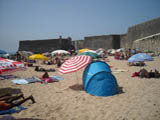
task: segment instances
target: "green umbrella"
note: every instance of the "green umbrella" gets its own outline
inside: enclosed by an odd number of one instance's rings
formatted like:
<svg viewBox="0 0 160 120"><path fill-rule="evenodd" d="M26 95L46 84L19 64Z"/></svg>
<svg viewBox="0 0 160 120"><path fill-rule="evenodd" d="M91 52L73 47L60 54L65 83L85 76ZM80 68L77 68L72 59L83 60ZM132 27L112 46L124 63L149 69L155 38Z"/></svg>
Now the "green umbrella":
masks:
<svg viewBox="0 0 160 120"><path fill-rule="evenodd" d="M79 54L80 55L85 55L93 57L92 58L92 59L96 58L100 58L101 56L100 57L97 53L89 52L84 52Z"/></svg>

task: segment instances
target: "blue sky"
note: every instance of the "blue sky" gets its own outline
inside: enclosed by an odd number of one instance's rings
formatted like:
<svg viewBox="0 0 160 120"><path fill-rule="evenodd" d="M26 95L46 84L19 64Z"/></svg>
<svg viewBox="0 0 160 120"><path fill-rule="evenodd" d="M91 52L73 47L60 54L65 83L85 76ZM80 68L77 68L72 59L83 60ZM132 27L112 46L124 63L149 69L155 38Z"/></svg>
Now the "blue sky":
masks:
<svg viewBox="0 0 160 120"><path fill-rule="evenodd" d="M160 0L0 0L0 49L10 52L17 51L20 40L27 40L48 39L57 38L61 35L66 38L70 37L74 40L84 39L85 36L91 36L113 34L120 34L127 33L127 29L132 26L155 18L160 17Z"/></svg>

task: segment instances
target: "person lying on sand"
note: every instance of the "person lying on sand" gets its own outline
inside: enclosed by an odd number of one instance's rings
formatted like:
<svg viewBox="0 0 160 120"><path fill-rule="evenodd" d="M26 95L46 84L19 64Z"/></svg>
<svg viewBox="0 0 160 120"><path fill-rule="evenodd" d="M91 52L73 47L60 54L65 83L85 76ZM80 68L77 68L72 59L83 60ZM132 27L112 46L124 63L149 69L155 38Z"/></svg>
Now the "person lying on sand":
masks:
<svg viewBox="0 0 160 120"><path fill-rule="evenodd" d="M128 63L129 66L145 66L145 63L143 62L140 62L136 63Z"/></svg>
<svg viewBox="0 0 160 120"><path fill-rule="evenodd" d="M46 72L42 75L43 76L39 78L42 80L41 83L49 83L56 82L60 81L49 76L48 72Z"/></svg>
<svg viewBox="0 0 160 120"><path fill-rule="evenodd" d="M133 73L132 77L133 75L133 77L138 76L142 78L159 78L160 77L160 73L155 69L155 72L152 72L152 69L149 73L146 69L142 69L138 72Z"/></svg>
<svg viewBox="0 0 160 120"><path fill-rule="evenodd" d="M27 100L31 100L33 104L34 102L35 104L35 101L32 95L26 98L25 99L23 95L23 94L18 95L14 96L13 96L9 94L5 94L7 95L0 96L0 111L5 110L7 110L20 105L27 101ZM22 98L24 99L20 100L19 99ZM19 100L19 101L17 101L17 100Z"/></svg>
<svg viewBox="0 0 160 120"><path fill-rule="evenodd" d="M35 69L35 71L42 72L55 72L55 69L51 69L39 68L39 66L36 66Z"/></svg>

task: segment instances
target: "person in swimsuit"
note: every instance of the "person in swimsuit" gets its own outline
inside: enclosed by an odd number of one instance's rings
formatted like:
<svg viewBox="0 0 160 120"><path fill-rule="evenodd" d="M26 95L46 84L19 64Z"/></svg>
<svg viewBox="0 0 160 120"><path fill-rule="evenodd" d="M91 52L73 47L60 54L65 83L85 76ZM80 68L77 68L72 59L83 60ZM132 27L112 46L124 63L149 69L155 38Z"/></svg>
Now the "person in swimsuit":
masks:
<svg viewBox="0 0 160 120"><path fill-rule="evenodd" d="M152 72L152 69L149 73L146 69L141 69L138 73L138 75L142 78L159 78L160 76L160 74L155 68L155 72Z"/></svg>
<svg viewBox="0 0 160 120"><path fill-rule="evenodd" d="M49 78L49 76L48 72L45 72L42 77L42 79Z"/></svg>
<svg viewBox="0 0 160 120"><path fill-rule="evenodd" d="M5 110L7 110L16 106L18 106L22 104L28 100L31 100L33 104L34 102L35 104L35 101L32 95L26 98L25 99L23 95L24 94L16 95L18 96L13 96L9 94L4 94L6 95L0 96L0 111ZM16 101L17 100L21 98L23 98L22 100Z"/></svg>

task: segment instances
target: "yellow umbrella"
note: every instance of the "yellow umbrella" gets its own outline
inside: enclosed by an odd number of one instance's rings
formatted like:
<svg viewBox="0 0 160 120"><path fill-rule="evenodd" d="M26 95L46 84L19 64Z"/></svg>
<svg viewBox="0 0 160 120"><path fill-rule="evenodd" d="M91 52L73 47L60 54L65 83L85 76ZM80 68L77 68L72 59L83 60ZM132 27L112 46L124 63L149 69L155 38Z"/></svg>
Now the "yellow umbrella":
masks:
<svg viewBox="0 0 160 120"><path fill-rule="evenodd" d="M39 54L35 54L31 56L29 56L29 59L36 60L34 59L44 60L48 60L48 57L43 56L45 55Z"/></svg>
<svg viewBox="0 0 160 120"><path fill-rule="evenodd" d="M90 49L84 48L86 49L80 49L78 52L78 54L82 53L89 50Z"/></svg>

